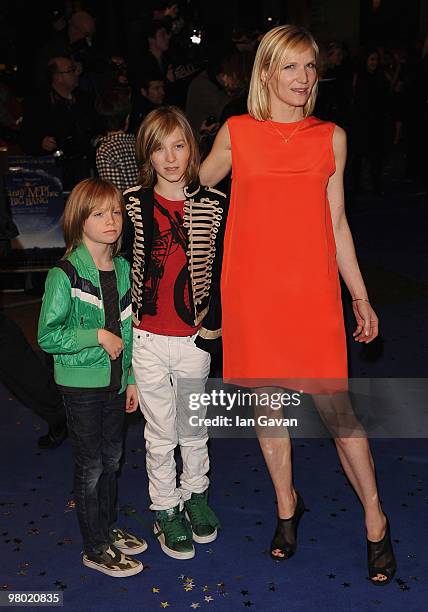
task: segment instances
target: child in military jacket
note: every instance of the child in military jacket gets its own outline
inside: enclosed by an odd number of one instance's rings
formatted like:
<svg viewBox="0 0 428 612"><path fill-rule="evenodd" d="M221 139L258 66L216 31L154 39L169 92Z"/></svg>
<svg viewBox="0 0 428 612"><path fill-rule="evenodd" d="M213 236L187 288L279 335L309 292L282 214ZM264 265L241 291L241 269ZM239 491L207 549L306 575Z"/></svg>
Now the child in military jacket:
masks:
<svg viewBox="0 0 428 612"><path fill-rule="evenodd" d="M192 393L203 394L210 367L210 353L219 345L221 332L221 315L219 289L222 239L227 198L221 191L201 187L198 182L199 157L197 145L191 129L183 113L175 107L162 107L151 112L144 120L137 134L137 160L140 172L139 185L128 189L124 193L127 215L124 240L125 252L131 263L132 275L132 302L134 329L133 366L140 405L145 418L146 461L152 510L156 513L154 531L165 554L175 559L190 559L196 554L193 542L208 543L217 537L218 520L208 504L209 466L207 429L203 422L204 406L196 415L202 419L195 424L189 400ZM183 466L178 487L174 452L177 445L180 449Z"/></svg>

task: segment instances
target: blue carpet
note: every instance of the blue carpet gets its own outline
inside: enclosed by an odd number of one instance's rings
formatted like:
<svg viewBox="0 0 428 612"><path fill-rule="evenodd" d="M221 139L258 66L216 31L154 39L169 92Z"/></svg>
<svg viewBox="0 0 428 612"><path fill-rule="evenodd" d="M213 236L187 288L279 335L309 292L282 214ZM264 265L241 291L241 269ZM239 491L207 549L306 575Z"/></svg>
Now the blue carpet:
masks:
<svg viewBox="0 0 428 612"><path fill-rule="evenodd" d="M62 590L65 609L73 611L178 610L250 610L290 612L378 611L383 612L420 612L428 607L428 440L383 440L371 441L384 508L389 514L398 565L396 580L387 587L373 587L366 579L364 528L361 507L341 471L333 444L327 440L297 440L294 449L295 482L309 510L301 521L298 552L290 562L274 563L266 553L275 525L274 493L256 440L211 440L211 501L223 524L218 540L209 545L197 545L197 556L191 561L175 561L165 556L150 534L152 516L149 512L141 421L129 426L126 455L120 482L120 525L148 538L149 550L140 557L148 567L138 576L117 581L82 567L80 554L81 545L72 498L72 467L69 441L53 452L38 452L36 444L41 422L0 388L0 405L3 413L0 450L1 491L0 500L0 588L7 590ZM380 317L382 339L371 347L362 347L349 340L350 371L354 377L425 377L428 358L426 319L428 300L426 228L428 213L426 194L418 194L391 181L390 190L384 199L364 197L350 202L348 213L372 300ZM348 304L344 305L349 339L355 325Z"/></svg>
<svg viewBox="0 0 428 612"><path fill-rule="evenodd" d="M211 440L212 473L211 502L221 518L223 527L217 540L209 545L197 545L197 556L191 561L177 561L166 557L150 534L151 520L148 503L141 422L133 424L128 431L126 458L120 482L120 525L148 538L149 550L140 557L148 567L142 574L132 578L116 580L84 568L80 560L81 545L75 512L72 506L72 468L69 441L55 451L39 452L35 445L41 422L1 389L0 402L3 408L2 439L0 450L1 479L0 530L2 547L0 588L8 590L62 590L66 610L160 610L165 606L175 610L209 609L224 610L280 610L284 612L350 610L417 611L425 609L428 597L427 558L428 461L426 440L374 441L373 447L384 506L390 517L399 567L395 582L384 588L372 586L366 579L364 530L361 509L339 466L334 446L327 440L296 440L294 454L295 480L309 510L301 521L298 554L287 563L273 563L266 553L274 528L273 490L256 440Z"/></svg>

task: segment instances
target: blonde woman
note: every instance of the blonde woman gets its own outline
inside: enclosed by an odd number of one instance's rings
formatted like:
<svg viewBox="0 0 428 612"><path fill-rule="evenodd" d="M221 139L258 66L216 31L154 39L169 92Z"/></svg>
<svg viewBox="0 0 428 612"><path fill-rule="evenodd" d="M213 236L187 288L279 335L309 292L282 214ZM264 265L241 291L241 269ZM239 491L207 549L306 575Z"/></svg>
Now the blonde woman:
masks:
<svg viewBox="0 0 428 612"><path fill-rule="evenodd" d="M299 27L284 25L269 31L259 45L253 69L248 100L248 115L233 117L220 129L211 153L202 165L200 176L202 184L215 185L232 169L232 194L225 240L222 286L224 378L249 386L283 386L311 393L322 415L334 415L350 409L347 388L347 358L339 280L339 271L350 293L357 322L354 338L356 342L369 343L378 335L378 319L370 303L358 265L344 209L343 176L346 154L346 135L340 127L311 116L317 93L317 67L318 47L310 33ZM368 542L369 572L372 583L378 585L390 582L396 569L387 520L380 506L372 458L366 437L348 437L338 434L335 440L342 465L364 508ZM275 488L278 507L278 523L271 547L271 557L276 560L290 558L296 550L298 523L304 512L304 504L292 481L291 446L289 437L260 437L260 443Z"/></svg>

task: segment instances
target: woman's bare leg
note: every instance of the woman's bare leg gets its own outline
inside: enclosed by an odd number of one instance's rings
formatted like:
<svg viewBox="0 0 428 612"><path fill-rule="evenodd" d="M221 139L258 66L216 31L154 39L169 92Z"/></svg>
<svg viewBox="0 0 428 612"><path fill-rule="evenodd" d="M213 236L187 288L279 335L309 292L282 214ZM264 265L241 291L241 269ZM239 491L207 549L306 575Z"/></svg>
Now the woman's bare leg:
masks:
<svg viewBox="0 0 428 612"><path fill-rule="evenodd" d="M289 437L270 438L259 436L259 443L275 490L278 507L278 517L287 519L293 515L296 504L297 496L293 485L292 472L291 449L291 442Z"/></svg>
<svg viewBox="0 0 428 612"><path fill-rule="evenodd" d="M292 474L291 449L291 442L288 436L284 437L270 438L259 436L259 442L276 493L278 517L287 519L294 515L297 501L297 496L293 485ZM272 548L271 553L274 557L282 558L285 556L285 552L279 548Z"/></svg>
<svg viewBox="0 0 428 612"><path fill-rule="evenodd" d="M269 427L267 436L266 428L256 426L256 431L261 449L274 487L277 501L277 509L278 517L284 519L290 518L294 514L297 501L297 495L293 485L292 468L292 448L287 428L282 427ZM273 418L280 416L279 410L273 410L267 406L262 407L256 406L254 410L256 421L258 417L262 415ZM272 388L259 388L256 392L260 397L260 394L272 392ZM279 549L274 549L272 552L274 556L284 557L284 553Z"/></svg>
<svg viewBox="0 0 428 612"><path fill-rule="evenodd" d="M381 508L376 481L374 464L369 445L365 432L355 416L348 393L313 396L314 402L321 417L334 438L340 461L345 472L363 506L368 539L372 541L381 540L385 532L386 520ZM293 485L291 453L291 442L286 429L282 428L277 437L264 437L260 428L257 429L259 441L275 490L278 504L278 517L283 518L290 518L294 513L296 502L296 493ZM378 575L379 581L384 579L384 575Z"/></svg>
<svg viewBox="0 0 428 612"><path fill-rule="evenodd" d="M372 541L378 541L383 538L386 526L386 518L382 511L377 488L374 463L367 438L363 429L354 414L348 393L329 396L314 396L313 400L324 422L330 430L334 438L339 458L345 473L351 483L363 506L365 514L365 524L367 532L367 538ZM384 580L384 576L378 574L377 580Z"/></svg>

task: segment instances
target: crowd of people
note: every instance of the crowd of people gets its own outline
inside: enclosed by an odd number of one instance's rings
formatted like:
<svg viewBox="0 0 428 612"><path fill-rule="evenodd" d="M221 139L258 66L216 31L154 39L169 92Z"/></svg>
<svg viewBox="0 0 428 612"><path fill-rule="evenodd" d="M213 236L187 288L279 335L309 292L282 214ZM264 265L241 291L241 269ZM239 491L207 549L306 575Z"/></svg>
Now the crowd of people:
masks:
<svg viewBox="0 0 428 612"><path fill-rule="evenodd" d="M98 111L97 98L107 96L114 90L121 90L129 99L129 118L123 132L134 135L147 113L164 104L174 104L184 111L200 144L203 157L208 154L217 130L229 116L245 113L249 81L256 48L263 32L236 27L230 40L222 40L208 29L204 32L193 30L187 15L183 17L176 1L155 2L151 12L146 10L122 26L126 34L121 55L107 45L101 45L96 20L85 8L85 2L64 3L70 12L54 11L47 40L34 53L28 80L20 93L4 80L0 84L0 137L12 151L35 155L55 155L62 170L64 186L68 191L80 180L97 172L96 153L102 137L112 131ZM406 152L407 175L425 180L421 153L427 130L427 97L428 45L380 44L373 43L364 48L350 49L339 41L326 41L321 47L319 63L320 84L315 116L340 124L348 133L350 156L347 187L357 194L364 190L382 194L382 173L387 152L401 143Z"/></svg>
<svg viewBox="0 0 428 612"><path fill-rule="evenodd" d="M179 379L194 379L202 393L218 338L223 335L225 377L249 387L261 386L248 381L275 379L275 386L297 388L312 396L321 414L352 414L347 391L347 360L339 272L349 291L357 323L354 340L369 343L378 335L378 322L360 272L344 210L343 188L347 131L351 150L351 189L358 193L363 187L364 167L368 169L370 191L382 194L382 169L387 147L405 141L410 172L423 179L421 161L411 164L426 132L427 56L413 57L402 49L371 48L356 61L339 42L331 42L321 50L306 29L281 25L266 33L242 33L225 47L207 46L200 55L186 47L187 28L174 2L165 2L145 21L131 23L127 57L109 56L96 47L96 20L81 7L57 23L55 34L39 52L34 64L32 92L24 99L22 120L16 127L14 143L30 155L53 155L61 166L64 189L71 192L64 212L65 257L49 272L37 336L42 349L54 356L54 377L65 409L75 464L75 502L84 545L83 565L113 576L137 575L144 567L131 556L145 551L147 542L116 527L116 498L124 415L140 406L145 418L146 458L151 508L155 513L154 532L164 553L176 559L193 558L195 543L214 541L220 523L208 503L209 467L206 426L188 431L187 396L179 387ZM371 452L365 435L352 439L336 431L334 436L341 463L365 510L370 581L376 584L391 582L396 568L388 520L380 505ZM288 559L296 552L298 524L305 510L303 499L293 486L290 439L259 438L278 499L278 521L270 552L274 560ZM58 445L65 438L64 408L41 442L46 448ZM256 320L263 325L263 338L254 332L253 285L255 275L261 284ZM177 488L174 449L179 445L184 469ZM225 221L233 156L234 172L227 229ZM295 228L284 247L283 226ZM303 230L309 235L310 250L299 240ZM317 330L323 329L325 343L316 343ZM220 307L220 276L224 234L224 251ZM53 380L48 377L45 384L48 394ZM298 199L299 207L283 205ZM268 214L260 215L262 201Z"/></svg>

